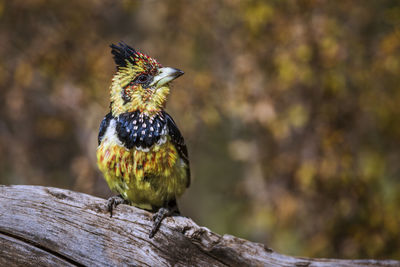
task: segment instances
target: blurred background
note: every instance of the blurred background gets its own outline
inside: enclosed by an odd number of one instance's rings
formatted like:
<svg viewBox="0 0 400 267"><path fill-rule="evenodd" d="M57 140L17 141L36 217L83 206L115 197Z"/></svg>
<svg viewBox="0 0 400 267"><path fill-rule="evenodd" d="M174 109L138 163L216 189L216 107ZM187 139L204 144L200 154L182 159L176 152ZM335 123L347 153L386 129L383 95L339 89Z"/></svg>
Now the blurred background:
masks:
<svg viewBox="0 0 400 267"><path fill-rule="evenodd" d="M314 257L365 258L400 258L400 3L396 1L230 1L94 1L0 0L0 184L31 184L65 188L108 198L111 194L95 164L98 126L109 109L109 86L115 67L108 46L121 40L159 60L163 65L183 69L186 74L174 82L167 110L175 119L188 144L193 178L191 187L179 202L183 214L220 234L231 234L264 244L281 253Z"/></svg>

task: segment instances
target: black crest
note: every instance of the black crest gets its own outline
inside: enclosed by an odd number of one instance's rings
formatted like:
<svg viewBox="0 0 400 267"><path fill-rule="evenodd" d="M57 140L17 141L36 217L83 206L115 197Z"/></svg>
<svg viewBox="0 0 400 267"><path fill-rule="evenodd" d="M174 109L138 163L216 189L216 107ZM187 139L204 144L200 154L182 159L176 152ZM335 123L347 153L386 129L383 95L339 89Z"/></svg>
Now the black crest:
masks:
<svg viewBox="0 0 400 267"><path fill-rule="evenodd" d="M123 42L119 42L118 45L112 44L110 46L112 49L111 53L113 54L113 57L117 67L126 67L127 63L128 60L130 62L135 65L134 56L137 53L136 50L131 47L127 45Z"/></svg>

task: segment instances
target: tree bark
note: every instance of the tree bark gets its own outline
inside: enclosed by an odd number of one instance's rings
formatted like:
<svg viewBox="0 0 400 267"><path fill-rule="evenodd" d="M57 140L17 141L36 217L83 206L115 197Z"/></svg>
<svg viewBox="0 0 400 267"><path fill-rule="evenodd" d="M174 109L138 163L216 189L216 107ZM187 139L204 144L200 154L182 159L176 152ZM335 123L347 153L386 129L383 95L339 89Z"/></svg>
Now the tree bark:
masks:
<svg viewBox="0 0 400 267"><path fill-rule="evenodd" d="M252 242L229 235L219 235L195 224L191 219L180 216L170 217L164 220L154 238L149 239L148 235L152 225L151 213L128 205L119 205L111 219L105 208L106 200L85 194L56 188L36 186L0 186L0 266L119 266L123 265L144 266L400 266L400 262L393 260L351 260L302 258L283 255L276 252L262 244Z"/></svg>

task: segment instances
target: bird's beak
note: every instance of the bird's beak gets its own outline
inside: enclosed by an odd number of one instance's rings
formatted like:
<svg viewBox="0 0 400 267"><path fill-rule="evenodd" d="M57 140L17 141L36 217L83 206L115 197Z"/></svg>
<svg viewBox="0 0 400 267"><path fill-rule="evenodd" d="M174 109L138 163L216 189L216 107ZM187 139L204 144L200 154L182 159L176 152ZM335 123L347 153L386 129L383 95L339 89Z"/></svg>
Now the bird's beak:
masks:
<svg viewBox="0 0 400 267"><path fill-rule="evenodd" d="M169 67L164 67L160 69L159 70L159 74L154 77L152 83L151 81L150 86L154 86L154 87L158 88L170 82L175 79L184 74L184 72L178 69Z"/></svg>

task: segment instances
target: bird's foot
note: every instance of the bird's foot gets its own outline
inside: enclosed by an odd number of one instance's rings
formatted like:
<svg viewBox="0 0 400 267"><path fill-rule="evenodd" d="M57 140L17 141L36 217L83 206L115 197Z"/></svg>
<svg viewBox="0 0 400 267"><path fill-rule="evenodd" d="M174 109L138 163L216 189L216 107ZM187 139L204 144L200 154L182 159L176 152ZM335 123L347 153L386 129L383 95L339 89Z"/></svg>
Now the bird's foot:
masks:
<svg viewBox="0 0 400 267"><path fill-rule="evenodd" d="M107 210L110 214L110 216L111 218L113 214L113 210L120 204L128 204L128 201L124 199L123 199L121 195L115 195L117 196L113 196L108 199L106 204Z"/></svg>
<svg viewBox="0 0 400 267"><path fill-rule="evenodd" d="M167 207L162 207L152 216L152 220L154 221L152 229L149 235L149 239L150 238L154 237L160 226L163 219L174 214L179 214L179 211L177 206L175 203L175 205Z"/></svg>

